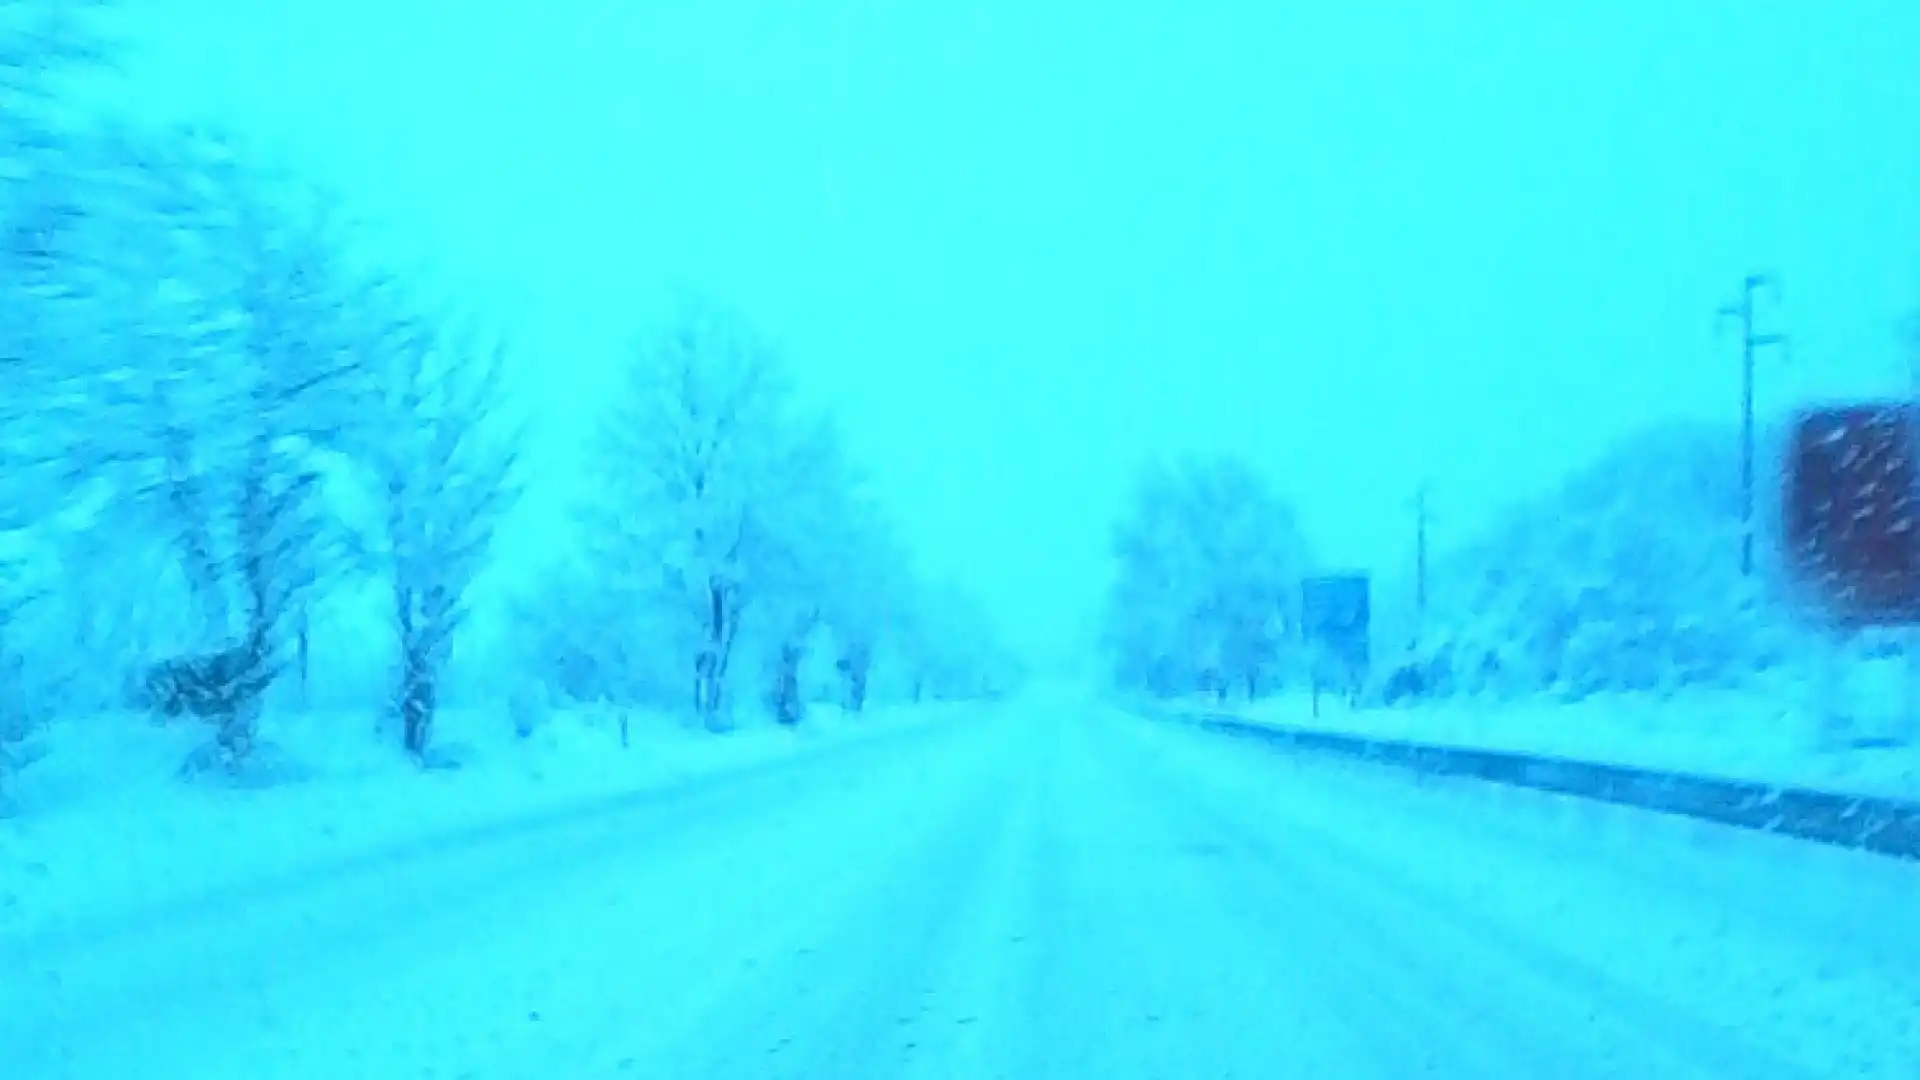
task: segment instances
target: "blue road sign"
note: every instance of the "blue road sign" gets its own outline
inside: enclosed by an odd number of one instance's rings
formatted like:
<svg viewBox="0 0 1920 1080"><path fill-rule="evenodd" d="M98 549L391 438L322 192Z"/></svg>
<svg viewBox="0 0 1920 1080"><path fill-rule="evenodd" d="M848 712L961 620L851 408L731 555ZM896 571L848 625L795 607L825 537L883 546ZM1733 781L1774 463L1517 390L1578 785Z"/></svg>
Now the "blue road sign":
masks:
<svg viewBox="0 0 1920 1080"><path fill-rule="evenodd" d="M1302 631L1307 642L1325 648L1352 666L1364 668L1368 660L1370 641L1370 578L1364 573L1321 575L1302 582Z"/></svg>

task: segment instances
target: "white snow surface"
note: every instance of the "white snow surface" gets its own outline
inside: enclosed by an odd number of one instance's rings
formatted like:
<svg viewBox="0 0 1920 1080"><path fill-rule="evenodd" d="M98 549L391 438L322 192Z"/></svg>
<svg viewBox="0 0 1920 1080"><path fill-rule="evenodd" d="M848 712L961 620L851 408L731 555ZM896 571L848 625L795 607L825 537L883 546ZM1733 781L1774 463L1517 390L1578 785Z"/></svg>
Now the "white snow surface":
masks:
<svg viewBox="0 0 1920 1080"><path fill-rule="evenodd" d="M903 728L553 820L530 819L389 857L316 866L296 879L222 888L189 904L106 919L82 933L0 931L0 1059L10 1080L301 1078L887 1078L1249 1077L1701 1080L1910 1079L1920 1046L1920 924L1911 919L1920 866L1613 807L1463 781L1416 782L1390 769L1283 753L1054 696Z"/></svg>
<svg viewBox="0 0 1920 1080"><path fill-rule="evenodd" d="M1669 695L1609 694L1569 703L1542 698L1507 700L1471 698L1403 706L1350 708L1333 694L1323 695L1317 717L1307 692L1287 692L1251 702L1236 698L1224 703L1202 696L1180 703L1180 707L1283 726L1447 746L1492 749L1866 795L1920 799L1920 743L1903 734L1898 664L1867 665L1848 689L1852 722L1847 739L1824 741L1806 687L1787 679L1738 689L1685 691Z"/></svg>
<svg viewBox="0 0 1920 1080"><path fill-rule="evenodd" d="M791 730L756 721L723 736L692 729L685 721L660 714L602 706L556 710L527 738L517 738L507 717L485 709L447 710L438 723L440 749L460 763L460 768L422 771L400 753L395 734L377 734L367 712L276 712L263 729L267 756L285 763L284 776L265 786L238 789L223 781L182 781L179 767L209 736L209 728L187 721L162 726L133 714L109 714L58 724L38 740L49 753L17 777L18 815L0 821L0 931L25 932L137 909L241 879L291 873L368 849L518 818L803 753L818 745L877 736L952 714L953 706L877 707L857 717L816 704L805 725ZM629 746L620 745L619 719L628 718Z"/></svg>

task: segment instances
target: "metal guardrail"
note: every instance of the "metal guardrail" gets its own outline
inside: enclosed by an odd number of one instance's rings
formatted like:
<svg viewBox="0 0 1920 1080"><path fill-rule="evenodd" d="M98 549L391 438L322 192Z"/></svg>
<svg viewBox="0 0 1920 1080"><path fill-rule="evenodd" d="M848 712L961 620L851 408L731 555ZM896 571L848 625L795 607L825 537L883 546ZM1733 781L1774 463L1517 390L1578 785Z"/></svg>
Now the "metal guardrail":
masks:
<svg viewBox="0 0 1920 1080"><path fill-rule="evenodd" d="M1460 776L1696 818L1744 828L1920 862L1920 801L1842 793L1506 751L1444 746L1250 722L1222 714L1175 713L1174 718L1229 735L1254 738L1299 749L1388 764L1427 773Z"/></svg>

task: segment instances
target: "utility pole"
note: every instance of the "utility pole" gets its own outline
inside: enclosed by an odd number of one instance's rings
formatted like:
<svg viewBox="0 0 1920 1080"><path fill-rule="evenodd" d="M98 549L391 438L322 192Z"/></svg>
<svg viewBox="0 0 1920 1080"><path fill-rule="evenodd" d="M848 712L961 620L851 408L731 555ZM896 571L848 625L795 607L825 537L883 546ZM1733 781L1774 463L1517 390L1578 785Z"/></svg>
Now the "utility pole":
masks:
<svg viewBox="0 0 1920 1080"><path fill-rule="evenodd" d="M1759 348L1786 345L1788 337L1782 333L1756 334L1754 328L1754 295L1762 289L1772 290L1777 300L1779 291L1776 280L1770 274L1750 274L1744 278L1739 299L1722 306L1719 311L1720 318L1737 320L1740 328L1742 351L1741 471L1742 527L1740 566L1742 576L1751 576L1754 562L1754 489L1755 423L1754 410L1755 354Z"/></svg>
<svg viewBox="0 0 1920 1080"><path fill-rule="evenodd" d="M1423 482L1417 490L1414 499L1414 506L1416 530L1415 537L1415 612L1423 623L1427 606L1428 538L1428 528L1430 517L1430 483Z"/></svg>
<svg viewBox="0 0 1920 1080"><path fill-rule="evenodd" d="M1422 481L1416 488L1410 504L1414 520L1414 616L1406 646L1410 650L1418 649L1424 637L1427 623L1429 562L1429 528L1432 518L1431 481Z"/></svg>

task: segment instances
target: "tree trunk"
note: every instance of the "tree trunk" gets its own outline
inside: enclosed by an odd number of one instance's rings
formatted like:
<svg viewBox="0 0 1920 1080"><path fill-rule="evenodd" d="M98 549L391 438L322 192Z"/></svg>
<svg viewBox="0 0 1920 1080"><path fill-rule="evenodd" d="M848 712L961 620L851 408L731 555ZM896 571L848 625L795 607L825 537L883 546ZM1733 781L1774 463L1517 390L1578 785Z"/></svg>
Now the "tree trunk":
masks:
<svg viewBox="0 0 1920 1080"><path fill-rule="evenodd" d="M705 726L712 731L723 730L725 726L722 720L725 703L725 671L724 662L718 650L718 643L709 642L698 659L695 693L697 710Z"/></svg>
<svg viewBox="0 0 1920 1080"><path fill-rule="evenodd" d="M296 643L297 675L301 706L306 707L310 702L309 686L310 666L310 623L308 614L303 607L299 615Z"/></svg>
<svg viewBox="0 0 1920 1080"><path fill-rule="evenodd" d="M696 657L694 664L694 677L692 685L692 702L695 712L704 719L707 713L707 685L714 658L710 650L704 648Z"/></svg>
<svg viewBox="0 0 1920 1080"><path fill-rule="evenodd" d="M195 474L189 437L183 431L171 430L166 435L167 499L179 532L181 564L191 592L200 609L204 634L212 641L222 640L232 633L221 565L212 530L212 514L204 489L205 479Z"/></svg>
<svg viewBox="0 0 1920 1080"><path fill-rule="evenodd" d="M799 670L804 653L804 648L791 644L781 646L773 700L776 719L783 726L797 726L802 719L803 705L800 695Z"/></svg>
<svg viewBox="0 0 1920 1080"><path fill-rule="evenodd" d="M285 611L272 579L276 570L273 529L277 513L274 499L267 486L271 467L270 445L265 434L257 434L251 442L238 505L239 570L247 601L247 633L244 643L220 656L218 684L229 688L228 707L224 710L216 743L236 763L252 751L264 697L275 676L273 653L275 629Z"/></svg>
<svg viewBox="0 0 1920 1080"><path fill-rule="evenodd" d="M16 679L11 676L18 665L18 657L10 657L5 698L0 700L0 820L18 813L17 804L11 794L12 776L21 766L12 749L25 738L28 726L24 701L18 700Z"/></svg>
<svg viewBox="0 0 1920 1080"><path fill-rule="evenodd" d="M206 658L189 662L187 675L190 682L187 698L173 706L218 721L215 742L218 752L229 766L237 765L251 753L256 741L264 696L273 679L272 659L266 634L257 621L245 642Z"/></svg>
<svg viewBox="0 0 1920 1080"><path fill-rule="evenodd" d="M858 713L863 711L867 695L868 678L866 669L862 667L850 674L849 685L848 707L851 712Z"/></svg>
<svg viewBox="0 0 1920 1080"><path fill-rule="evenodd" d="M230 761L236 763L246 758L251 752L256 741L261 707L257 697L247 697L235 701L230 709L222 715L215 741L222 752Z"/></svg>
<svg viewBox="0 0 1920 1080"><path fill-rule="evenodd" d="M437 691L436 676L430 659L418 642L408 642L404 649L402 683L399 705L404 747L410 756L423 761L431 746L432 729L437 707Z"/></svg>
<svg viewBox="0 0 1920 1080"><path fill-rule="evenodd" d="M730 610L728 589L724 584L716 580L709 582L707 640L697 664L696 695L698 710L707 729L711 731L725 731L725 688L732 641L737 625L737 615Z"/></svg>
<svg viewBox="0 0 1920 1080"><path fill-rule="evenodd" d="M401 724L403 747L411 758L423 765L431 765L432 742L437 712L438 681L446 663L448 642L455 619L455 604L451 592L437 581L419 588L403 587L396 590L401 634L401 669L396 706Z"/></svg>
<svg viewBox="0 0 1920 1080"><path fill-rule="evenodd" d="M836 664L836 668L846 681L846 706L849 712L859 713L863 710L867 692L868 674L871 662L870 650L862 646L854 646L845 651Z"/></svg>

